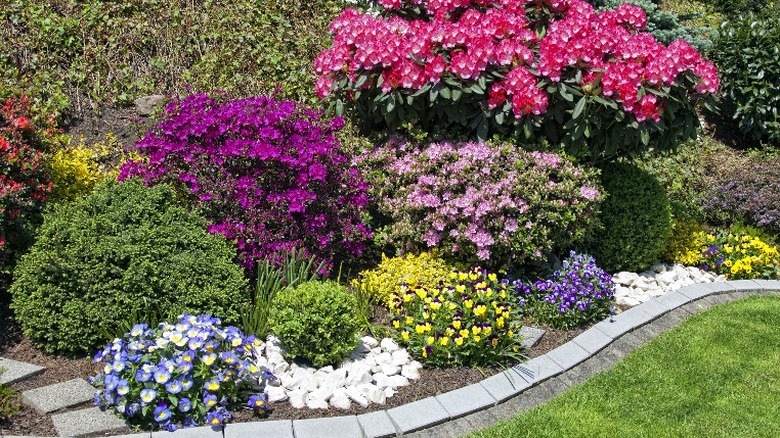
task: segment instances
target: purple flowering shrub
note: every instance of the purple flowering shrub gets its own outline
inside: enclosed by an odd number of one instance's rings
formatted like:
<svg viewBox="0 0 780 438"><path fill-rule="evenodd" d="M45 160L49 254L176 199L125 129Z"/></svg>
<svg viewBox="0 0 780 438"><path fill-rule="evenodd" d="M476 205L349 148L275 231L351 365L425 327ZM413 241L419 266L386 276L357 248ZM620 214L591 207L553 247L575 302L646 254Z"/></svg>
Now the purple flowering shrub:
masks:
<svg viewBox="0 0 780 438"><path fill-rule="evenodd" d="M780 159L775 158L758 162L747 161L740 166L721 169L714 177L715 184L702 201L704 210L710 218L719 223L732 223L746 220L755 225L776 233L780 233Z"/></svg>
<svg viewBox="0 0 780 438"><path fill-rule="evenodd" d="M167 105L161 122L135 145L143 159L126 163L121 169L119 180L140 175L148 186L166 182L178 188L181 195L193 203L209 222L209 232L221 234L236 243L241 264L251 271L256 259L298 248L325 261L329 267L334 253L359 253L371 234L361 218L367 204L366 186L358 170L351 166L334 135L343 126L340 119L322 120L319 113L288 101L277 101L267 96L231 100L223 94L213 95L197 94Z"/></svg>
<svg viewBox="0 0 780 438"><path fill-rule="evenodd" d="M161 322L157 328L151 328L146 324L136 324L124 338L117 338L94 356L94 362L101 365L104 370L90 380L97 389L94 401L101 409L110 409L133 425L146 430L162 429L169 431L206 424L212 426L222 426L231 419L235 410L244 405L259 414L265 414L267 407L267 395L264 391L265 384L276 379L269 371L258 367L256 349L262 342L253 335L247 336L234 326L222 327L219 319L206 315L195 316L183 314L176 324Z"/></svg>
<svg viewBox="0 0 780 438"><path fill-rule="evenodd" d="M602 319L611 313L614 299L615 285L610 274L597 266L594 258L590 255L576 254L573 250L567 259L563 260L561 269L557 270L545 280L539 280L533 283L525 283L521 280L514 281L513 285L525 313L530 315L535 319L557 328L567 329Z"/></svg>
<svg viewBox="0 0 780 438"><path fill-rule="evenodd" d="M527 259L540 259L552 251L566 246L583 235L592 221L602 195L594 171L578 167L566 158L552 153L527 152L510 145L479 143L438 143L422 146L391 142L358 159L361 166L377 171L365 173L372 179L371 190L379 212L391 221L377 230L379 243L394 245L404 251L416 251L440 248L443 253L451 252L458 259L496 268Z"/></svg>

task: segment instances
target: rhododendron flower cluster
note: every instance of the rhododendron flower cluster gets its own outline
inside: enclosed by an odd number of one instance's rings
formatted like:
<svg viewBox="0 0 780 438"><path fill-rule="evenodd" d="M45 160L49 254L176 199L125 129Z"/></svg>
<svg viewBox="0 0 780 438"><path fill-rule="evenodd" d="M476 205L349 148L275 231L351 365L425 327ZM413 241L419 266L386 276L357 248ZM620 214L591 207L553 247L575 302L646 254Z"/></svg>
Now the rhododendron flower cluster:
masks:
<svg viewBox="0 0 780 438"><path fill-rule="evenodd" d="M381 175L373 186L379 210L394 221L379 233L387 243L392 243L406 250L441 248L459 258L499 267L530 258L541 258L552 250L566 245L586 230L601 198L600 189L593 174L574 165L567 159L551 153L527 152L510 145L494 145L483 143L435 143L423 147L391 142L359 159L362 165L380 167Z"/></svg>
<svg viewBox="0 0 780 438"><path fill-rule="evenodd" d="M38 126L31 120L30 103L25 96L5 100L0 108L0 273L10 254L11 240L20 234L20 228L27 226L32 216L40 212L51 190L52 186L44 165L45 157L48 147L45 137L50 136L52 127Z"/></svg>
<svg viewBox="0 0 780 438"><path fill-rule="evenodd" d="M425 118L420 105L430 108L443 96L440 106L460 105L467 107L468 123L479 117L498 117L496 124L501 125L505 114L521 119L527 116L544 116L553 102L560 82L575 79L586 94L616 103L639 122L650 120L658 122L666 108L669 86L682 87L685 101L693 101L718 91L718 77L715 67L684 41L678 40L666 47L642 31L648 22L644 12L639 6L624 4L615 10L595 11L592 5L582 0L504 0L497 2L482 0L389 0L377 2L385 9L383 14L360 13L354 9L348 9L332 22L330 29L334 36L332 47L322 52L315 61L315 71L319 76L315 92L323 98L335 93L336 99L371 106L367 101L386 103L383 113L389 127L394 108L404 104L404 99L383 99L383 94L400 93L408 97L401 122ZM690 85L680 79L683 74L693 74L694 84ZM470 93L469 99L462 98L461 93ZM409 117L410 109L418 113Z"/></svg>
<svg viewBox="0 0 780 438"><path fill-rule="evenodd" d="M300 247L308 255L316 255L328 264L335 252L361 252L365 240L372 236L361 217L367 204L366 185L357 169L351 167L333 134L343 126L340 119L322 120L317 112L306 109L293 102L278 102L267 96L232 100L220 95L213 97L199 93L168 105L162 121L135 145L144 160L132 161L123 166L119 180L140 175L148 185L166 182L180 188L210 222L209 232L221 234L236 242L242 266L252 270L256 259Z"/></svg>

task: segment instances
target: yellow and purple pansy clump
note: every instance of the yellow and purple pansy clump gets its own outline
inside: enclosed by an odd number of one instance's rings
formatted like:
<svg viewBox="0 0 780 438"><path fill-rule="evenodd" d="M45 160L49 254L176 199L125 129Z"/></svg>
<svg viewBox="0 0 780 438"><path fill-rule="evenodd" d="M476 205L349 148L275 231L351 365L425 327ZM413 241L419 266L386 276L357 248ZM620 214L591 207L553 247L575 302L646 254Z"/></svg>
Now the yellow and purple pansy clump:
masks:
<svg viewBox="0 0 780 438"><path fill-rule="evenodd" d="M412 353L427 363L444 366L497 364L519 356L520 344L520 325L515 315L508 282L498 280L497 275L476 267L468 272L452 272L449 283L434 288L418 287L405 287L395 294L389 308L393 316L392 324L398 332L401 342L409 348Z"/></svg>
<svg viewBox="0 0 780 438"><path fill-rule="evenodd" d="M98 389L94 402L103 409L110 408L133 425L148 430L162 429L170 431L203 424L222 426L231 419L233 410L244 404L262 415L267 410L267 395L254 390L259 382L262 388L274 376L266 370L257 368L256 348L262 344L255 336L247 336L235 327L221 327L219 319L206 315L196 316L184 314L176 324L162 323L154 330L146 324L138 324L122 339L118 338L95 355L94 362L103 365L103 371L91 380Z"/></svg>

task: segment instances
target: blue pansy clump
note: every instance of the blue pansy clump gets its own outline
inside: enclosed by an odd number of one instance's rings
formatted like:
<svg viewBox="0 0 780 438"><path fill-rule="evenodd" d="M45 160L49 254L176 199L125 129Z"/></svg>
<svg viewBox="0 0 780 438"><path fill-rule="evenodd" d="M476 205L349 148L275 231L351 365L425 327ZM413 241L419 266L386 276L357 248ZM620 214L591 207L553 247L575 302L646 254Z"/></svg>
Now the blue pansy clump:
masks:
<svg viewBox="0 0 780 438"><path fill-rule="evenodd" d="M94 356L94 361L103 365L103 371L91 380L98 389L94 401L102 409L111 409L124 418L132 425L148 430L162 429L170 431L204 424L220 426L231 420L233 410L246 406L263 415L267 408L267 396L264 392L264 385L275 378L267 369L257 367L256 347L262 342L254 336L247 336L234 326L221 327L219 319L206 315L195 316L186 314L181 316L176 324L162 323L154 330L146 324L138 324L122 339L118 338Z"/></svg>
<svg viewBox="0 0 780 438"><path fill-rule="evenodd" d="M594 258L590 255L580 254L571 251L569 257L562 261L562 267L544 280L539 280L532 283L518 280L513 283L515 291L519 296L520 303L526 313L530 314L536 319L557 328L571 328L602 319L609 315L614 309L615 285L610 274L597 266Z"/></svg>

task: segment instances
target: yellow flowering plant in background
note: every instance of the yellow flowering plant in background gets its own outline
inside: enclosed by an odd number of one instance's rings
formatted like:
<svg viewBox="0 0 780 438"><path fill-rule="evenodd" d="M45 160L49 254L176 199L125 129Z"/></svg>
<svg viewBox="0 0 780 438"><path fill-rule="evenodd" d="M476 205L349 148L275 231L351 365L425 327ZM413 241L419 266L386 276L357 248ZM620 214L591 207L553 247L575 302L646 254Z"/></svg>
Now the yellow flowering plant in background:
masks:
<svg viewBox="0 0 780 438"><path fill-rule="evenodd" d="M123 163L135 157L137 153L128 154L122 151L122 146L113 134L107 133L104 141L97 142L90 146L86 145L83 138L75 145L69 136L62 141L62 146L53 153L47 164L47 169L52 178L53 190L52 195L54 199L71 201L87 195L92 192L99 183L109 179L116 179L119 168Z"/></svg>
<svg viewBox="0 0 780 438"><path fill-rule="evenodd" d="M710 270L723 275L730 279L749 279L754 278L775 279L780 278L780 255L776 246L767 242L756 236L748 234L721 232L717 234L706 234L702 257L702 269Z"/></svg>
<svg viewBox="0 0 780 438"><path fill-rule="evenodd" d="M374 269L360 272L358 279L353 279L351 285L369 295L372 301L390 306L394 296L404 285L407 289L420 287L432 289L450 281L450 273L454 270L434 251L432 252L423 252L418 255L412 254L407 254L403 256L389 258L383 254L380 264Z"/></svg>
<svg viewBox="0 0 780 438"><path fill-rule="evenodd" d="M500 281L494 273L476 267L469 271L450 273L451 284L438 287L403 287L393 295L390 305L393 326L401 343L415 356L426 363L439 366L480 365L493 365L505 363L509 359L520 359L520 324L513 301L511 288L507 281Z"/></svg>

